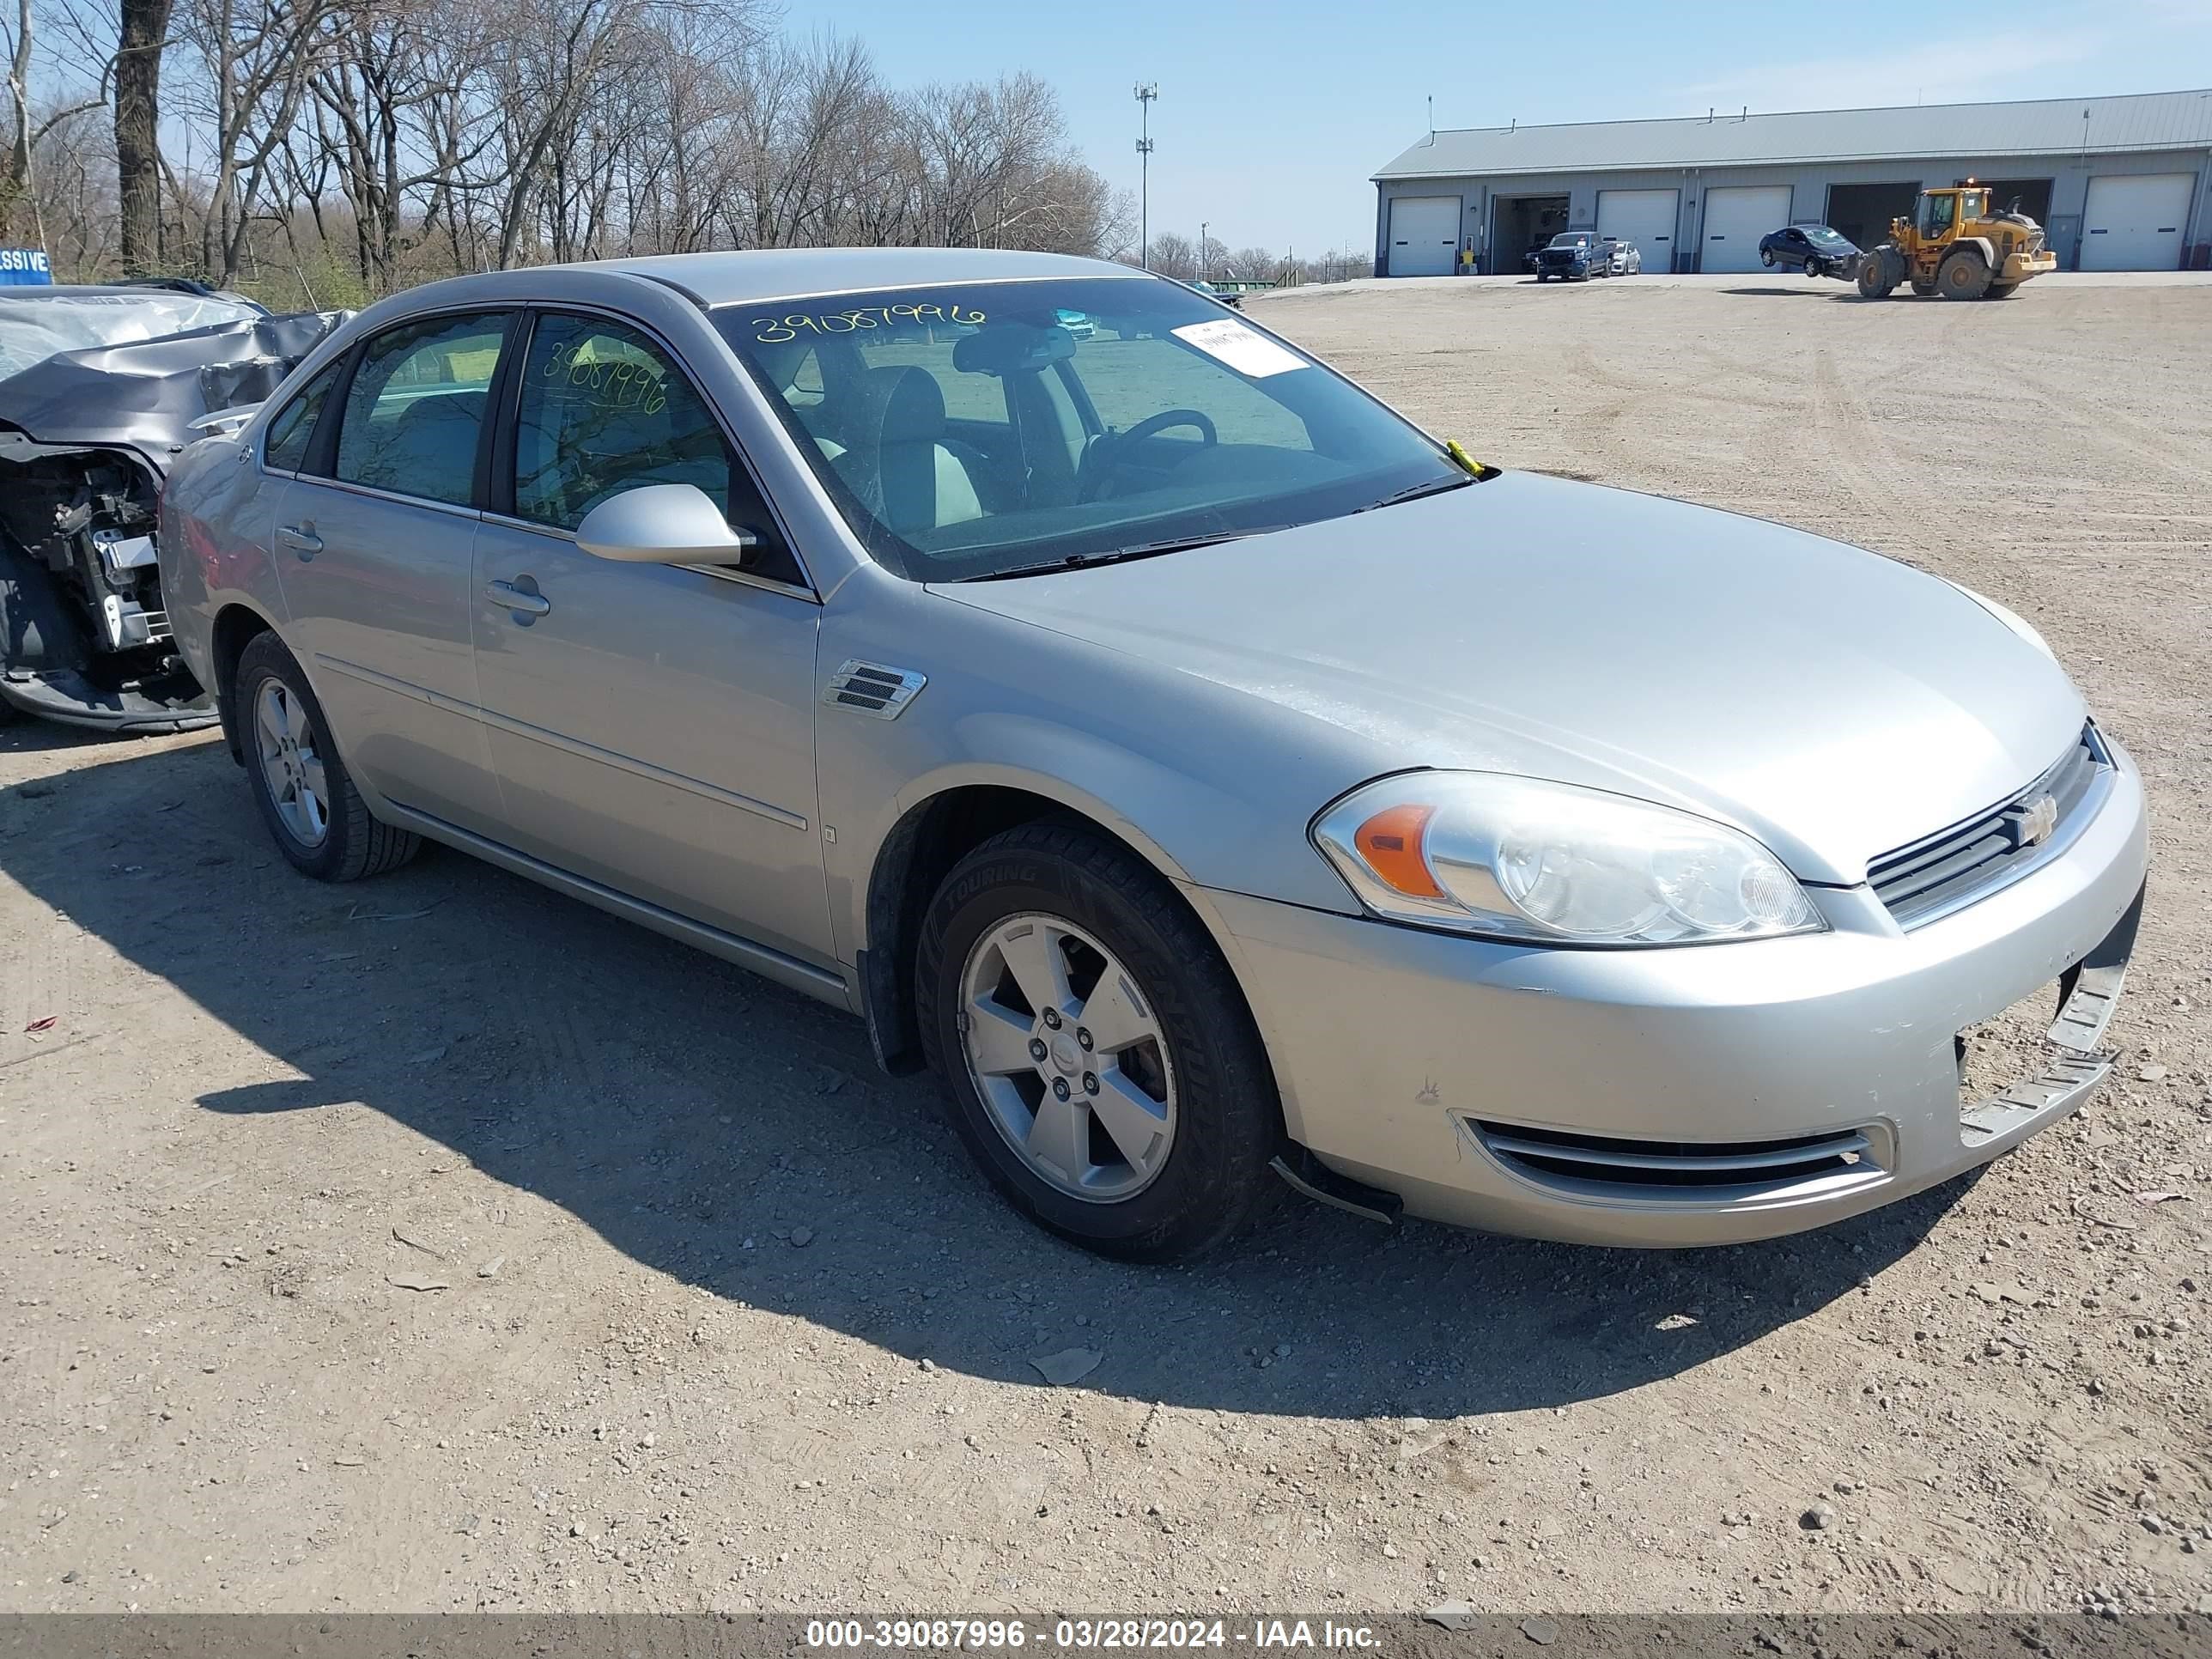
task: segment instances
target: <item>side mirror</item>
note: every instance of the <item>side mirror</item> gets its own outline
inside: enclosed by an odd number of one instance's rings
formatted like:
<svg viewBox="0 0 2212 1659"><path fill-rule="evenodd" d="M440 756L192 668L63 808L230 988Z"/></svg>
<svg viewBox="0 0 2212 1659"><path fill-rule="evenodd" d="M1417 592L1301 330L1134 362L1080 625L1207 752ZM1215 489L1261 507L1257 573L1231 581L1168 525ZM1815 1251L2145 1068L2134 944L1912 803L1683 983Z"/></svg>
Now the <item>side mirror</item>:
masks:
<svg viewBox="0 0 2212 1659"><path fill-rule="evenodd" d="M688 483L641 486L601 501L586 514L574 532L578 546L601 559L626 562L743 566L763 543L758 534L731 526L718 507L702 489Z"/></svg>

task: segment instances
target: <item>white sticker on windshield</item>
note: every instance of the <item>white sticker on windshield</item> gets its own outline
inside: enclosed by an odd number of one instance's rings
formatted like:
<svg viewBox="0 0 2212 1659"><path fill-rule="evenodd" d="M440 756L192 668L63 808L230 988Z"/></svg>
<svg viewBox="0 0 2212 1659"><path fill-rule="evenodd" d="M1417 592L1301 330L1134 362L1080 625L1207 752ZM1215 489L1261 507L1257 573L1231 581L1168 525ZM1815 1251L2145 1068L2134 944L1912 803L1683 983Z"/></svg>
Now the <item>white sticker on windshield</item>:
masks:
<svg viewBox="0 0 2212 1659"><path fill-rule="evenodd" d="M1173 329L1174 336L1249 377L1261 378L1310 366L1304 360L1239 321L1225 319Z"/></svg>

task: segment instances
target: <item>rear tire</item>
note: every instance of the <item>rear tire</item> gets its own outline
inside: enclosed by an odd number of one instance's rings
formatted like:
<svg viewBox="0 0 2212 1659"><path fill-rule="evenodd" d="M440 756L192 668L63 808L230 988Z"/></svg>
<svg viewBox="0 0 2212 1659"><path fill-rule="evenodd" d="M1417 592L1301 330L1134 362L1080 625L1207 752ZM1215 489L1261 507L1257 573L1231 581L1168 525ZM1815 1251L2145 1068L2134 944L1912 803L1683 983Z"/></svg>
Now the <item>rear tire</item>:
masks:
<svg viewBox="0 0 2212 1659"><path fill-rule="evenodd" d="M1774 255L1771 250L1762 250L1760 256L1763 265L1769 269L1773 269L1777 262Z"/></svg>
<svg viewBox="0 0 2212 1659"><path fill-rule="evenodd" d="M409 861L421 848L417 836L380 822L371 814L338 753L319 702L296 661L275 633L264 631L248 642L239 660L233 696L250 785L270 833L287 860L303 874L328 882L347 882L388 872Z"/></svg>
<svg viewBox="0 0 2212 1659"><path fill-rule="evenodd" d="M945 878L925 917L916 960L916 1008L927 1055L944 1082L951 1125L991 1182L1018 1210L1060 1237L1117 1260L1163 1262L1213 1247L1243 1224L1273 1186L1267 1166L1282 1143L1279 1101L1264 1049L1235 978L1205 931L1164 879L1120 845L1088 826L1038 822L1006 831L976 848Z"/></svg>
<svg viewBox="0 0 2212 1659"><path fill-rule="evenodd" d="M1991 285L1991 273L1986 262L1977 250L1959 248L1944 257L1936 276L1937 289L1946 300L1979 300Z"/></svg>

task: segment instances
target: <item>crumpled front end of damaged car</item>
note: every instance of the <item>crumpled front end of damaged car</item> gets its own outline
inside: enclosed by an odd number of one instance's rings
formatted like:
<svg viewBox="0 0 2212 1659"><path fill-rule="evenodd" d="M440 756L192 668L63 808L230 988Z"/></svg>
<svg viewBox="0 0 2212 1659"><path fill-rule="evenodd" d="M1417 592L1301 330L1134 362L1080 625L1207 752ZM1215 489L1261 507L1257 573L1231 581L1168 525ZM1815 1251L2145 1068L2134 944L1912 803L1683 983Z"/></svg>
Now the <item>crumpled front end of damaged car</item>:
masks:
<svg viewBox="0 0 2212 1659"><path fill-rule="evenodd" d="M264 399L346 313L250 319L149 339L56 353L0 381L0 712L31 714L73 725L141 732L189 730L214 722L212 705L176 653L161 590L155 539L157 501L172 458L203 434L209 415Z"/></svg>

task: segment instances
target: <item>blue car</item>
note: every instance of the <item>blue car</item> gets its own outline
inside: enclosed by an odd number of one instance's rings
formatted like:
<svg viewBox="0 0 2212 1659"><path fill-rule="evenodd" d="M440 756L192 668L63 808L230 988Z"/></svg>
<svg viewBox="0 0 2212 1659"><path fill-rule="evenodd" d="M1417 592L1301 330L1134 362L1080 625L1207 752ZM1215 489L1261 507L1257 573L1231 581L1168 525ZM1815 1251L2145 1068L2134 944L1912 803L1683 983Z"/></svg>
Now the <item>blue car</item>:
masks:
<svg viewBox="0 0 2212 1659"><path fill-rule="evenodd" d="M1792 226L1771 233L1762 239L1759 250L1762 263L1766 268L1802 269L1808 276L1831 276L1848 280L1855 275L1862 251L1853 243L1826 225Z"/></svg>

